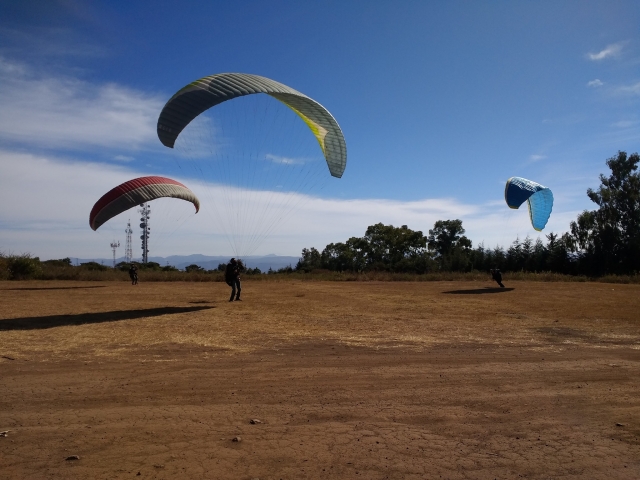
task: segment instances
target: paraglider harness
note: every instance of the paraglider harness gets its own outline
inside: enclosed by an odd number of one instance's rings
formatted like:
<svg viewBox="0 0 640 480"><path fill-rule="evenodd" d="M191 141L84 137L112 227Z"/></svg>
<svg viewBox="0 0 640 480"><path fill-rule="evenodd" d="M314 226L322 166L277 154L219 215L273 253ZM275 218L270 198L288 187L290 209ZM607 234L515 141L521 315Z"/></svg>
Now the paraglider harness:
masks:
<svg viewBox="0 0 640 480"><path fill-rule="evenodd" d="M230 262L226 267L225 272L225 281L228 286L233 287L235 279L239 276L239 271L238 264L234 262Z"/></svg>

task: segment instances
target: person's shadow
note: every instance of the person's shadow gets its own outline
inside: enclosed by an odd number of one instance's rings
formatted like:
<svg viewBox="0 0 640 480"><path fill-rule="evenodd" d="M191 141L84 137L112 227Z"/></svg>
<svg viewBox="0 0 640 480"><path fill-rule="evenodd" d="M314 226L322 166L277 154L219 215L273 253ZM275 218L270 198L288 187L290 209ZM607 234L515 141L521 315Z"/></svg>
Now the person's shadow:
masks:
<svg viewBox="0 0 640 480"><path fill-rule="evenodd" d="M508 292L514 290L514 288L487 287L479 289L466 289L446 291L441 293L450 294L484 294L501 293Z"/></svg>
<svg viewBox="0 0 640 480"><path fill-rule="evenodd" d="M67 326L100 323L135 319L165 315L194 312L214 308L213 306L189 306L187 307L165 307L145 309L102 312L65 315L57 315L15 318L11 319L0 320L0 331L45 329L63 326Z"/></svg>
<svg viewBox="0 0 640 480"><path fill-rule="evenodd" d="M79 289L86 289L105 288L107 285L96 285L92 286L75 286L53 287L24 287L12 288L2 289L5 290L19 291L22 290L56 290Z"/></svg>

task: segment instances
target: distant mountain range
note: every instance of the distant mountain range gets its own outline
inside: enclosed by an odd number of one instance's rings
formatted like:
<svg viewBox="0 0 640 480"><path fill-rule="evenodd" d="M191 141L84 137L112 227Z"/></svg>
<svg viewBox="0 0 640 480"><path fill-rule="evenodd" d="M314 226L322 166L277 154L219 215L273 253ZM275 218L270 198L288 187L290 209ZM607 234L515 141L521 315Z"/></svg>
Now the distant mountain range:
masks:
<svg viewBox="0 0 640 480"><path fill-rule="evenodd" d="M149 257L149 262L156 262L163 266L170 265L182 270L189 265L195 264L207 270L216 269L220 263L228 263L230 256L210 256L199 254L193 254L193 255L161 257ZM295 267L300 257L288 256L280 256L271 254L264 256L250 256L242 258L244 263L247 268L259 268L263 273L270 269L277 270L289 266ZM86 259L80 259L72 258L73 264L80 263L84 263L92 261L106 265L112 265L114 259L110 258ZM116 263L123 262L125 257L116 258ZM139 262L139 257L133 260Z"/></svg>

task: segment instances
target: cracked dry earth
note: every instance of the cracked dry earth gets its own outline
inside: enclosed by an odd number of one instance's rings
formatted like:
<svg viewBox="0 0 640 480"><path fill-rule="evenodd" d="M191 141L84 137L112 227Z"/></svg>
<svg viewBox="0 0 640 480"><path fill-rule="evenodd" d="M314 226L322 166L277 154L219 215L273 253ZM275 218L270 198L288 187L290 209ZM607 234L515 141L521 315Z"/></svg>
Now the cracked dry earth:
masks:
<svg viewBox="0 0 640 480"><path fill-rule="evenodd" d="M138 287L116 282L0 282L0 433L0 479L80 478L343 479L461 479L640 478L640 286L593 283L542 283L508 282L505 290L493 289L489 282L369 283L246 281L243 303L227 303L228 288L222 283L141 283Z"/></svg>

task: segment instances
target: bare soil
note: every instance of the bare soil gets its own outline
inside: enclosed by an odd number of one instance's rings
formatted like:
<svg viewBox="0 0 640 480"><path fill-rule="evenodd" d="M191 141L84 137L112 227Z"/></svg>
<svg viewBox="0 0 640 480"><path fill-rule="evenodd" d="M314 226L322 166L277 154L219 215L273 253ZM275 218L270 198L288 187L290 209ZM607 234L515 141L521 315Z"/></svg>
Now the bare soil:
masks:
<svg viewBox="0 0 640 480"><path fill-rule="evenodd" d="M229 288L221 283L142 283L135 287L123 282L0 282L0 433L0 474L1 479L80 478L347 479L640 478L640 285L508 282L503 290L488 282L244 282L243 302L227 303Z"/></svg>

